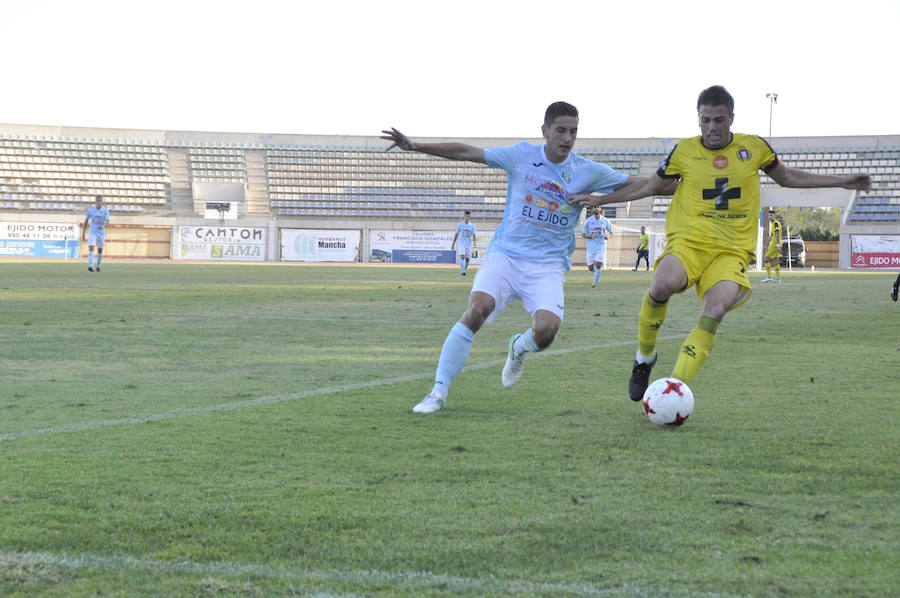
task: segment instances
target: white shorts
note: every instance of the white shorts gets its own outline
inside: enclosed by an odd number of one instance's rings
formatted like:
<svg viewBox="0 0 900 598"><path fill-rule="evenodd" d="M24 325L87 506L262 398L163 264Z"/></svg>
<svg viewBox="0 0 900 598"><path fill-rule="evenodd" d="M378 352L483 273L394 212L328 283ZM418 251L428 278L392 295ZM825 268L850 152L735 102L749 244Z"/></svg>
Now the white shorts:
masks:
<svg viewBox="0 0 900 598"><path fill-rule="evenodd" d="M103 248L105 243L105 232L101 233L88 233L88 247L94 247Z"/></svg>
<svg viewBox="0 0 900 598"><path fill-rule="evenodd" d="M495 301L494 311L487 317L488 322L492 321L503 309L508 302L516 299L521 301L526 311L533 317L536 311L545 310L554 314L562 320L564 311L564 292L565 272L562 263L537 263L511 258L502 254L492 253L485 258L473 281L472 292L483 292L493 297Z"/></svg>
<svg viewBox="0 0 900 598"><path fill-rule="evenodd" d="M461 258L471 258L471 247L464 246L459 244L458 248L458 256Z"/></svg>
<svg viewBox="0 0 900 598"><path fill-rule="evenodd" d="M606 250L605 245L600 248L594 251L586 250L587 258L587 264L590 265L597 263L605 264Z"/></svg>

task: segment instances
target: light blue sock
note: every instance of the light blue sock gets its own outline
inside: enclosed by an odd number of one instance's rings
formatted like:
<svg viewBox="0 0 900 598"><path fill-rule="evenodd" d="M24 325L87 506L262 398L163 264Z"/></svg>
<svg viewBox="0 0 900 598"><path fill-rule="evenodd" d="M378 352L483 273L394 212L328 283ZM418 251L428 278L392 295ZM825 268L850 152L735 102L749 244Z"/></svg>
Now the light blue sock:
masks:
<svg viewBox="0 0 900 598"><path fill-rule="evenodd" d="M94 266L94 256L93 251L89 251L89 266L92 267Z"/></svg>
<svg viewBox="0 0 900 598"><path fill-rule="evenodd" d="M461 258L460 261L460 268L462 273L465 273L466 271L466 263L464 258Z"/></svg>
<svg viewBox="0 0 900 598"><path fill-rule="evenodd" d="M102 256L103 254L98 252L96 262L97 267L99 267L102 260Z"/></svg>
<svg viewBox="0 0 900 598"><path fill-rule="evenodd" d="M593 284L597 284L601 275L602 270L600 268L596 267L595 268L594 275Z"/></svg>
<svg viewBox="0 0 900 598"><path fill-rule="evenodd" d="M468 357L474 336L473 332L461 322L457 322L452 328L444 343L437 367L433 389L446 395L453 380L463 367Z"/></svg>
<svg viewBox="0 0 900 598"><path fill-rule="evenodd" d="M527 352L536 352L540 351L534 340L532 328L529 328L517 338L513 345L513 349L517 356Z"/></svg>

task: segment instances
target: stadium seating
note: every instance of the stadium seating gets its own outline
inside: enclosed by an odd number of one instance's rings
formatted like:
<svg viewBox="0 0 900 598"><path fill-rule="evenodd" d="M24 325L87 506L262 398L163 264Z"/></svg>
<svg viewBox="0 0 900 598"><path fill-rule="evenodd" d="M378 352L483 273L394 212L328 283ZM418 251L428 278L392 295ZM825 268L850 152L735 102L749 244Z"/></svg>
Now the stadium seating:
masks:
<svg viewBox="0 0 900 598"><path fill-rule="evenodd" d="M155 207L166 204L168 179L167 156L163 145L155 142L113 139L47 137L43 136L20 136L5 134L0 136L0 205L5 209L60 210L68 211L85 209L97 195L103 195L111 211L140 213L147 207Z"/></svg>
<svg viewBox="0 0 900 598"><path fill-rule="evenodd" d="M189 149L191 173L194 180L220 182L246 182L247 178L246 164L244 158L244 150L229 144L204 143L200 146L193 144Z"/></svg>
<svg viewBox="0 0 900 598"><path fill-rule="evenodd" d="M324 216L400 219L421 218L457 219L467 209L478 220L500 220L505 206L506 179L503 172L478 164L452 161L410 152L384 152L384 144L378 137L354 138L365 145L348 145L342 137L315 137L320 143L307 143L311 136L281 136L298 143L271 143L272 136L257 136L254 141L220 141L228 135L192 133L187 141L167 132L138 132L133 136L113 137L108 130L75 129L79 131L100 131L106 137L24 135L13 125L0 125L0 210L83 211L99 193L113 212L138 215L164 212L185 216L198 214L192 193L192 181L246 184L248 207L240 213L294 218ZM868 170L875 178L875 189L859 196L847 220L856 223L900 221L900 145L840 145L779 148L774 144L785 165L829 175ZM579 153L631 175L650 175L669 151L675 140L623 140L579 139ZM656 197L629 205L609 206L606 211L611 217L664 218L672 198ZM762 185L775 185L766 176Z"/></svg>
<svg viewBox="0 0 900 598"><path fill-rule="evenodd" d="M900 146L833 146L821 148L803 147L779 152L779 156L786 166L800 168L814 173L838 175L860 172L868 172L872 175L874 187L870 192L861 192L848 217L848 221L855 223L886 223L897 222L900 217ZM767 177L762 177L763 186L772 186L776 184Z"/></svg>

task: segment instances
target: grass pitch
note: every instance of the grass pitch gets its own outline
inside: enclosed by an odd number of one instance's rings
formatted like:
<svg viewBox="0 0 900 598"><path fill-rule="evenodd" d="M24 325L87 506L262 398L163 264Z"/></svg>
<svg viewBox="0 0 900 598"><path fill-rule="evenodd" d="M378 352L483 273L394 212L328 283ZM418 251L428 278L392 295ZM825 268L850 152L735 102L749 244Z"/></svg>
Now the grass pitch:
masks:
<svg viewBox="0 0 900 598"><path fill-rule="evenodd" d="M595 292L584 269L568 274L566 320L554 346L528 358L520 385L504 390L499 380L508 337L531 322L517 302L478 333L466 368L453 385L446 412L416 417L409 409L428 392L443 339L464 308L472 280L449 267L126 264L108 260L100 274L90 274L83 263L0 262L0 596L707 596L884 596L900 594L897 437L900 306L887 297L893 273L786 273L783 285L758 284L749 303L726 317L709 361L692 383L696 411L681 429L654 427L626 396L639 304L651 278L644 272L606 271ZM669 374L681 342L696 322L699 304L691 291L673 299L661 336L658 376Z"/></svg>

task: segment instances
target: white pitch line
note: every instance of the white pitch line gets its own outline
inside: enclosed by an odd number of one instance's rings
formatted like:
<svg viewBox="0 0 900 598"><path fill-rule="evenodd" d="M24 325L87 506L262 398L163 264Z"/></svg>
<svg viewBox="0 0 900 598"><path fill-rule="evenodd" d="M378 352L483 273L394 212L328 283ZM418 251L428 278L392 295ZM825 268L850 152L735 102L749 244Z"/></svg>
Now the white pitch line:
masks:
<svg viewBox="0 0 900 598"><path fill-rule="evenodd" d="M56 569L96 571L139 571L177 575L218 575L245 578L265 578L320 586L323 582L381 587L388 585L421 588L449 588L453 591L471 590L484 594L501 592L532 595L536 592L553 595L646 597L663 595L673 598L741 598L734 595L712 592L694 592L687 590L644 588L629 585L607 588L588 582L545 582L456 576L430 572L404 571L394 572L371 570L316 569L301 567L277 567L253 563L246 564L223 562L172 561L142 559L126 555L107 555L88 554L72 555L47 552L0 552L0 570L11 565L45 567ZM348 598L354 594L339 594L344 598Z"/></svg>
<svg viewBox="0 0 900 598"><path fill-rule="evenodd" d="M322 388L281 395L266 396L188 409L178 409L155 414L134 415L123 418L66 424L51 427L0 434L0 442L65 433L88 431L108 427L139 424L191 417L210 413L231 411L244 408L271 404L399 383L404 383L429 378L434 375L433 371L425 372L396 377ZM567 348L556 350L549 350L532 354L529 359L551 357L577 352L633 345L634 340L620 342ZM497 360L470 365L463 368L463 372L499 366L505 363L505 359ZM677 339L682 336L659 337L660 341Z"/></svg>
<svg viewBox="0 0 900 598"><path fill-rule="evenodd" d="M144 316L154 316L190 319L195 318L224 318L228 319L243 318L314 322L337 322L357 324L384 324L408 327L425 327L448 326L447 323L436 323L419 324L402 321L378 319L359 319L353 316L329 318L314 316L307 316L276 314L239 313L235 314L211 313L182 313L148 312L140 315ZM450 322L449 326L454 325Z"/></svg>

